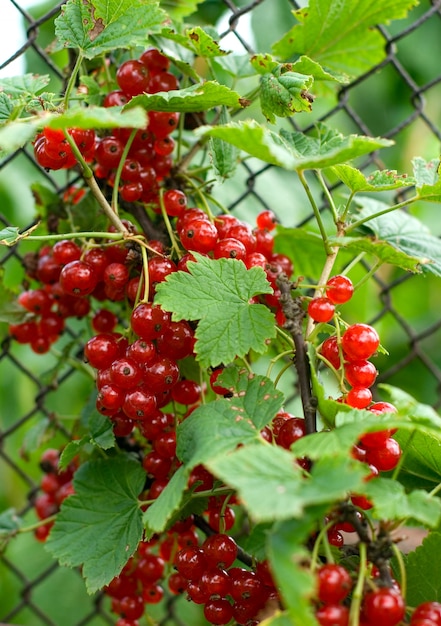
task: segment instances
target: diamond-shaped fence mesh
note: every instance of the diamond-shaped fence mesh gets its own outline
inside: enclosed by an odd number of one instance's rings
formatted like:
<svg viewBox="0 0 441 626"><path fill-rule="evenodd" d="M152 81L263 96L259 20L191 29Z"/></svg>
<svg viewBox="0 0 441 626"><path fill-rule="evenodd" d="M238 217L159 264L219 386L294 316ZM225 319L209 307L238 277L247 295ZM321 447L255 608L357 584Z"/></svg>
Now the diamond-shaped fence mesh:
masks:
<svg viewBox="0 0 441 626"><path fill-rule="evenodd" d="M409 168L410 159L417 153L430 160L438 155L441 136L441 1L422 0L407 18L378 28L384 40L385 58L380 64L340 89L336 103L315 116L340 130L393 139L396 146L370 156L362 167ZM6 326L1 325L0 350L0 510L15 508L31 525L35 519L32 506L37 492L40 478L35 450L47 439L61 445L73 436L68 427L72 417L80 414L86 398L84 378L70 358L59 360L56 354L41 356L10 340ZM372 322L385 332L390 357L379 358L380 381L397 385L411 392L421 401L437 407L441 404L441 357L438 343L441 339L439 284L436 277L382 268L372 274L369 289L360 292L356 307L363 321ZM79 572L58 567L30 533L23 533L0 552L0 619L5 623L26 625L95 626L115 623L106 600L99 595L88 597ZM53 22L62 4L46 3L27 9L17 0L2 0L2 11L14 35L9 38L8 50L3 45L0 67L4 77L29 71L51 75L51 90L61 89L66 75L48 50L53 36ZM253 160L246 160L223 198L231 210L253 215L269 207L282 217L288 227L306 224L312 217L303 204L303 190L296 187L288 174ZM262 51L267 44L264 24L267 20L274 40L282 35L290 17L290 10L299 8L298 3L287 0L255 0L249 3L229 0L208 0L200 6L217 11L220 17L218 28L223 46L244 53ZM61 194L67 185L65 180L44 171L35 164L31 148L26 147L0 163L0 228L12 225L28 226L34 218L32 198L23 180L39 179ZM23 264L31 247L20 246L12 249L0 247L0 262L8 286L23 282ZM191 624L175 607L172 598L159 624ZM441 222L436 217L437 208L423 207L421 215L434 235L441 235ZM277 25L270 21L274 1L286 9L286 23ZM76 339L82 328L73 324L66 335L65 343ZM310 116L292 119L292 124L309 125ZM365 263L364 272L369 272L373 269Z"/></svg>

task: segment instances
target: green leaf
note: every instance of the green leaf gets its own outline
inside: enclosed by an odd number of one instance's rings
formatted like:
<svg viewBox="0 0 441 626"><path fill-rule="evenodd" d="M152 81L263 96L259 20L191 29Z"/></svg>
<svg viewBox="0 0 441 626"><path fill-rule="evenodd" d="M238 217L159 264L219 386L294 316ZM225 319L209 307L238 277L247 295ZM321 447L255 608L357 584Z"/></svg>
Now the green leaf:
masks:
<svg viewBox="0 0 441 626"><path fill-rule="evenodd" d="M245 536L241 540L241 546L246 553L254 557L257 561L261 561L265 560L267 556L266 551L266 547L268 539L268 535L272 527L272 523L262 523L260 524L253 524Z"/></svg>
<svg viewBox="0 0 441 626"><path fill-rule="evenodd" d="M236 170L238 159L238 151L236 147L229 143L215 137L211 137L209 143L209 156L217 179L221 182L233 175ZM219 119L219 123L222 124L228 123L230 117L227 109L223 106Z"/></svg>
<svg viewBox="0 0 441 626"><path fill-rule="evenodd" d="M23 102L33 98L49 84L50 80L50 75L38 75L28 73L19 76L0 78L0 94L8 95L13 100L19 100Z"/></svg>
<svg viewBox="0 0 441 626"><path fill-rule="evenodd" d="M418 547L407 555L406 562L407 584L407 590L406 601L408 605L415 607L424 602L429 601L441 602L441 569L434 566L434 559L441 549L441 534L436 532L432 532L423 540L422 545Z"/></svg>
<svg viewBox="0 0 441 626"><path fill-rule="evenodd" d="M310 477L305 480L302 469L293 462L293 457L291 453L277 446L271 446L255 444L244 446L228 454L215 455L204 464L218 477L237 491L248 512L255 521L263 522L287 519L302 516L307 506L333 502L337 499L346 497L347 492L359 489L366 472L360 464L343 457L320 460L313 466Z"/></svg>
<svg viewBox="0 0 441 626"><path fill-rule="evenodd" d="M14 109L14 106L10 98L6 93L0 92L0 124L2 124L8 120L10 116Z"/></svg>
<svg viewBox="0 0 441 626"><path fill-rule="evenodd" d="M223 126L211 127L202 127L196 130L196 134L217 137L231 143L240 149L259 159L288 170L302 170L323 168L338 164L393 144L389 140L355 135L345 136L321 123L316 126L315 135L307 136L300 132L282 132L278 135L253 120L248 120L243 122L231 123Z"/></svg>
<svg viewBox="0 0 441 626"><path fill-rule="evenodd" d="M346 136L322 123L317 123L314 135L306 135L302 132L295 131L293 132L281 131L282 135L296 154L301 155L305 162L299 167L303 169L317 169L339 164L371 152L379 148L389 146L393 144L390 140L358 135L350 135Z"/></svg>
<svg viewBox="0 0 441 626"><path fill-rule="evenodd" d="M313 611L313 600L316 594L316 582L311 570L304 565L309 561L310 555L305 546L310 535L317 527L317 521L327 510L314 509L316 510L307 511L301 519L283 521L275 525L269 536L268 547L270 565L283 599L283 603L290 616L281 615L270 621L271 626L292 626L293 624L305 626L317 626Z"/></svg>
<svg viewBox="0 0 441 626"><path fill-rule="evenodd" d="M19 529L22 525L22 520L18 515L15 509L11 508L4 511L0 514L0 541L3 535L9 535L13 533Z"/></svg>
<svg viewBox="0 0 441 626"><path fill-rule="evenodd" d="M22 520L18 515L15 509L11 508L0 513L0 548L3 549L6 545L10 539L11 539L15 536L22 525Z"/></svg>
<svg viewBox="0 0 441 626"><path fill-rule="evenodd" d="M250 299L257 294L270 293L271 288L261 267L248 270L242 262L232 259L221 259L215 260L196 254L197 262L188 263L189 272L175 272L167 277L166 281L158 285L155 299L165 310L173 312L173 320L199 320L195 335L196 339L195 350L198 360L204 366L215 366L233 361L237 356L243 357L252 349L259 353L266 351L266 340L275 336L274 316L264 305L248 303Z"/></svg>
<svg viewBox="0 0 441 626"><path fill-rule="evenodd" d="M11 122L7 123L0 128L0 155L3 157L10 153L14 152L23 146L28 142L32 140L40 127L41 122L34 119L35 120L24 120ZM3 234L6 229L0 232L0 237L4 236ZM0 239L0 244L4 241Z"/></svg>
<svg viewBox="0 0 441 626"><path fill-rule="evenodd" d="M379 385L381 389L387 393L390 401L398 410L399 414L408 416L414 424L418 424L431 427L435 430L441 430L441 417L437 411L431 406L423 403L418 402L415 398L403 390L394 386L383 383Z"/></svg>
<svg viewBox="0 0 441 626"><path fill-rule="evenodd" d="M262 376L256 375L250 377L248 371L240 371L235 368L226 368L219 378L222 384L234 390L235 395L230 399L219 399L198 407L178 428L177 447L177 455L186 465L193 467L217 455L234 450L239 444L260 442L260 430L271 421L283 404L283 394L276 390L272 381Z"/></svg>
<svg viewBox="0 0 441 626"><path fill-rule="evenodd" d="M142 129L146 127L148 121L146 112L139 106L128 109L119 107L106 107L90 106L88 107L79 107L71 108L61 115L57 116L53 115L45 123L45 125L54 128L62 128L66 129L71 127L103 129L108 128L137 128Z"/></svg>
<svg viewBox="0 0 441 626"><path fill-rule="evenodd" d="M68 0L61 10L61 14L55 21L55 35L64 48L77 48L83 56L89 59L104 53L113 51L119 48L127 48L139 45L145 47L150 33L159 30L166 16L156 0L94 0L93 5L87 0Z"/></svg>
<svg viewBox="0 0 441 626"><path fill-rule="evenodd" d="M428 162L420 157L417 157L412 161L414 169L414 174L417 180L416 187L417 187L418 197L423 200L431 202L441 202L441 181L439 176L440 170L440 163L439 159L434 159Z"/></svg>
<svg viewBox="0 0 441 626"><path fill-rule="evenodd" d="M212 58L228 54L230 53L220 48L218 41L214 38L218 35L213 30L213 35L212 37L208 31L209 29L206 25L204 28L198 27L187 29L185 34L191 42L191 46L196 55L206 58Z"/></svg>
<svg viewBox="0 0 441 626"><path fill-rule="evenodd" d="M282 405L284 400L283 394L275 388L274 383L268 378L262 375L250 374L246 368L239 369L233 366L228 366L223 370L218 379L219 383L230 391L235 399L234 403L233 411L237 410L238 402L256 428L260 430L270 422Z"/></svg>
<svg viewBox="0 0 441 626"><path fill-rule="evenodd" d="M386 55L383 35L374 27L379 24L387 24L392 20L406 17L408 10L417 4L416 0L384 0L380 3L362 0L310 0L308 6L293 12L294 16L299 23L289 30L273 47L274 54L285 60L295 55L307 55L327 69L337 73L352 76L359 75L382 61Z"/></svg>
<svg viewBox="0 0 441 626"><path fill-rule="evenodd" d="M400 483L395 480L380 477L374 480L367 482L363 489L363 493L367 495L374 504L373 514L378 519L397 520L412 519L430 528L436 528L440 522L441 516L441 500L433 496L422 490L416 490L406 493L404 488Z"/></svg>
<svg viewBox="0 0 441 626"><path fill-rule="evenodd" d="M412 161L413 169L413 173L416 181L416 185L418 188L422 187L435 185L439 179L439 170L440 162L439 158L428 161L421 157L415 157Z"/></svg>
<svg viewBox="0 0 441 626"><path fill-rule="evenodd" d="M261 76L261 82L260 99L262 112L270 123L275 123L277 117L287 117L292 115L297 112L308 111L312 109L313 98L308 91L311 87L313 83L313 78L296 72L288 71L283 71L280 67L270 73L267 73Z"/></svg>
<svg viewBox="0 0 441 626"><path fill-rule="evenodd" d="M101 414L95 409L89 414L88 421L90 433L90 442L102 449L107 450L115 446L115 438L112 423L109 418Z"/></svg>
<svg viewBox="0 0 441 626"><path fill-rule="evenodd" d="M418 480L432 483L432 487L441 482L441 438L434 433L419 431L411 432L401 430L394 435L401 447L405 452L402 464L400 468L400 472Z"/></svg>
<svg viewBox="0 0 441 626"><path fill-rule="evenodd" d="M354 253L365 252L373 256L379 261L390 264L411 272L418 273L422 271L420 266L427 261L420 257L412 256L403 251L398 249L392 244L382 240L372 239L364 237L330 237L329 240L330 245L344 249Z"/></svg>
<svg viewBox="0 0 441 626"><path fill-rule="evenodd" d="M0 268L0 322L4 322L10 324L16 324L21 323L33 318L33 315L17 302L17 292L4 285L4 275L5 271L4 268Z"/></svg>
<svg viewBox="0 0 441 626"><path fill-rule="evenodd" d="M215 81L207 81L201 84L197 84L183 89L166 92L162 92L155 94L143 94L132 98L129 103L125 106L125 110L129 110L135 106L140 106L147 111L163 111L192 112L198 112L211 109L218 106L239 107L245 106L247 102L241 99L239 94L225 86L220 84Z"/></svg>
<svg viewBox="0 0 441 626"><path fill-rule="evenodd" d="M74 567L81 566L88 591L92 593L106 585L118 574L137 547L142 537L142 515L137 498L144 486L145 473L138 462L122 455L120 456L87 462L79 467L75 474L74 481L75 494L65 499L46 545L47 549L63 565Z"/></svg>
<svg viewBox="0 0 441 626"><path fill-rule="evenodd" d="M363 230L367 230L374 234L377 239L390 244L397 249L412 257L419 259L423 272L428 272L441 277L441 240L430 233L429 229L417 218L401 210L394 211L371 219L363 225ZM387 210L388 205L380 201L365 197L360 197L355 201L364 208L356 215L357 219L363 219L382 211Z"/></svg>
<svg viewBox="0 0 441 626"><path fill-rule="evenodd" d="M332 167L332 172L353 192L370 192L401 189L399 188L415 185L416 179L405 174L398 174L396 170L378 170L366 176L359 170L349 165L344 164Z"/></svg>
<svg viewBox="0 0 441 626"><path fill-rule="evenodd" d="M332 71L326 70L317 62L307 56L303 55L294 62L289 64L292 70L300 73L312 76L315 81L329 81L343 83L349 82L347 76Z"/></svg>
<svg viewBox="0 0 441 626"><path fill-rule="evenodd" d="M55 113L48 113L38 119L20 120L7 123L0 130L0 150L5 154L13 152L32 140L39 129L44 126L67 129L71 127L86 128L145 128L147 123L147 114L142 108L138 107L123 111L120 107L111 107L111 108L91 106L72 108L60 115Z"/></svg>
<svg viewBox="0 0 441 626"><path fill-rule="evenodd" d="M90 438L88 435L84 435L82 438L69 441L63 449L60 456L59 465L60 470L65 470L73 460L79 453L84 446L90 443Z"/></svg>
<svg viewBox="0 0 441 626"><path fill-rule="evenodd" d="M161 6L174 21L180 21L184 18L188 16L193 14L197 9L198 4L200 4L205 0L161 0Z"/></svg>
<svg viewBox="0 0 441 626"><path fill-rule="evenodd" d="M301 484L303 480L303 473L300 467L293 462L293 457L288 451L276 446L256 445L245 446L231 453L215 456L204 463L208 469L224 482L238 491L239 496L247 511L256 522L265 522L302 516L303 508L303 503L301 499Z"/></svg>
<svg viewBox="0 0 441 626"><path fill-rule="evenodd" d="M181 466L174 474L164 489L152 505L150 505L143 516L143 522L148 536L151 537L153 534L161 532L166 528L167 524L175 512L179 510L183 505L184 493L187 487L189 471L185 466Z"/></svg>

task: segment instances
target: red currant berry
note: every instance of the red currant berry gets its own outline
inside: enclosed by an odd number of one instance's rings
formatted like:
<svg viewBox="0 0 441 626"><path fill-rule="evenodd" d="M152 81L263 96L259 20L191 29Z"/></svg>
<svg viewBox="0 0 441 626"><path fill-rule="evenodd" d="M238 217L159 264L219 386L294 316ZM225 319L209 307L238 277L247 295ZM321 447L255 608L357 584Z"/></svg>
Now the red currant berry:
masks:
<svg viewBox="0 0 441 626"><path fill-rule="evenodd" d="M326 294L329 299L335 304L341 304L346 302L351 299L354 290L353 285L351 280L345 276L340 275L336 275L329 279L326 285Z"/></svg>
<svg viewBox="0 0 441 626"><path fill-rule="evenodd" d="M380 471L391 471L396 467L401 457L402 452L399 443L395 440L391 438L387 438L384 442L382 447L368 449L366 457L367 462L375 466Z"/></svg>
<svg viewBox="0 0 441 626"><path fill-rule="evenodd" d="M96 274L92 266L85 262L80 260L76 260L67 264L62 268L59 279L61 287L65 293L75 296L84 296L93 292L98 282Z"/></svg>
<svg viewBox="0 0 441 626"><path fill-rule="evenodd" d="M352 587L352 580L350 575L346 569L342 566L337 564L326 564L319 568L317 573L318 583L318 599L325 604L337 604L343 601L349 593Z"/></svg>
<svg viewBox="0 0 441 626"><path fill-rule="evenodd" d="M372 395L371 391L367 388L361 387L355 387L350 390L346 396L345 400L348 405L354 408L363 409L368 407L372 400Z"/></svg>
<svg viewBox="0 0 441 626"><path fill-rule="evenodd" d="M365 620L369 623L378 626L397 626L405 616L405 604L400 592L392 588L388 588L380 587L373 591L368 591L365 595L362 607L362 613Z"/></svg>
<svg viewBox="0 0 441 626"><path fill-rule="evenodd" d="M273 230L276 226L278 222L276 215L270 210L265 210L258 214L256 220L256 224L258 228L263 230L265 229L269 231Z"/></svg>
<svg viewBox="0 0 441 626"><path fill-rule="evenodd" d="M147 91L149 84L149 73L147 67L142 62L135 60L128 60L120 65L116 74L116 80L121 90L126 94L130 96L135 96Z"/></svg>
<svg viewBox="0 0 441 626"><path fill-rule="evenodd" d="M346 606L339 604L328 604L318 609L315 616L320 626L348 626L349 622L349 611Z"/></svg>
<svg viewBox="0 0 441 626"><path fill-rule="evenodd" d="M338 342L336 336L333 336L326 339L323 343L320 349L320 353L334 368L338 370L341 364L339 350Z"/></svg>
<svg viewBox="0 0 441 626"><path fill-rule="evenodd" d="M372 356L378 348L380 342L378 334L374 328L365 324L354 324L345 331L342 337L342 346L344 354L347 360L354 361L365 360Z"/></svg>
<svg viewBox="0 0 441 626"><path fill-rule="evenodd" d="M346 379L351 386L356 387L371 387L374 383L378 373L374 365L370 361L364 360L359 361L353 361L346 363L344 367Z"/></svg>
<svg viewBox="0 0 441 626"><path fill-rule="evenodd" d="M313 320L317 322L325 323L329 321L333 318L335 310L335 306L328 298L324 297L317 297L309 301L308 308L308 313Z"/></svg>

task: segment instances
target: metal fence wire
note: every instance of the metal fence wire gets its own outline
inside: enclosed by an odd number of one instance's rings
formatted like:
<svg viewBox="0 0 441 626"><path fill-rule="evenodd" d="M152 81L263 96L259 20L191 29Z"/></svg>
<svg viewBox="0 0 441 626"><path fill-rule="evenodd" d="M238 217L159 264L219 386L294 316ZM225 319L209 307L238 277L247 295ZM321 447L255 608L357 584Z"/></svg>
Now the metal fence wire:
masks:
<svg viewBox="0 0 441 626"><path fill-rule="evenodd" d="M437 156L441 133L441 72L438 64L428 63L428 57L440 59L441 25L441 0L422 0L408 19L377 27L384 40L385 58L381 63L340 90L337 103L322 115L328 124L354 132L395 139L397 147L386 156L374 154L363 165L380 164L379 155L392 168L403 145L412 147L412 154L419 152L428 159ZM29 459L48 431L62 443L71 439L61 416L82 408L75 405L78 371L66 360L60 368L10 341L3 324L0 351L0 380L11 381L11 387L3 387L0 420L0 498L1 510L14 506L21 515L32 515L32 505L38 490L40 476L35 469L29 470ZM16 539L0 555L0 618L3 622L31 626L99 626L116 622L101 594L91 597L87 595L79 572L58 567L39 544L28 534ZM433 290L440 289L433 278L396 271L382 271L373 275L378 295L375 307L365 305L372 323L387 322L393 345L387 347L396 354L391 367L385 358L379 379L413 391L420 401L439 407L441 403L441 356L436 347L441 338L441 317L420 294L421 281L433 280ZM41 73L49 73L55 80L63 81L63 73L47 52L47 27L59 12L61 3L48 10L36 17L37 12L25 10L18 0L1 0L2 8L19 18L26 31L26 40L20 47L8 51L8 58L1 60L0 70L11 67L11 76L14 62L31 54ZM220 38L244 53L254 52L255 44L249 23L254 19L262 20L274 2L285 4L288 10L300 7L290 0L255 0L249 3L218 0L216 4L224 9ZM280 198L273 191L268 195L266 179L273 168L253 160L242 163L241 189L234 187L234 197L229 197L229 208L235 210L249 204L258 211L268 207L280 214ZM30 179L36 174L58 193L64 192L57 178L41 170L34 161L31 148L25 147L0 164L0 182L18 164ZM22 247L9 249L0 247L0 262L5 271L20 276L20 268L25 261ZM185 624L171 600L160 624ZM400 302L415 300L418 308L411 320L402 313ZM0 208L0 228L12 225L12 217L3 204ZM298 226L308 222L311 216L300 212L289 226ZM416 375L425 383L418 393L411 388ZM68 329L72 339L80 331L73 325ZM432 220L431 229L436 233L436 220ZM64 602L54 601L61 592Z"/></svg>

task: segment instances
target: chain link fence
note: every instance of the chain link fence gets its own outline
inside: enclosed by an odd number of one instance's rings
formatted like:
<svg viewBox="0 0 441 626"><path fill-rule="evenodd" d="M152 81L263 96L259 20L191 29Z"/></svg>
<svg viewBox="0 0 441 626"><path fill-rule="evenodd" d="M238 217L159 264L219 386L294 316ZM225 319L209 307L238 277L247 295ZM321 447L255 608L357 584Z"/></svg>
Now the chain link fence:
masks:
<svg viewBox="0 0 441 626"><path fill-rule="evenodd" d="M423 0L407 19L378 28L383 38L386 56L380 64L340 89L337 101L319 116L329 124L353 132L395 139L396 147L371 155L363 166L399 168L403 164L408 167L411 156L418 154L430 159L438 155L441 136L441 73L437 61L441 56L441 1ZM81 376L67 358L58 367L56 357L38 356L11 341L3 324L0 351L1 412L0 417L0 510L12 507L32 523L32 508L40 480L35 450L49 437L61 444L70 440L69 417L80 414L86 396ZM414 394L419 400L437 407L441 406L441 357L437 345L441 338L439 284L435 277L410 274L396 270L383 269L373 275L369 292L361 291L356 309L369 317L362 320L385 328L389 359L381 357L379 363L380 381L398 385ZM87 597L79 572L59 568L28 532L16 539L0 555L0 618L3 622L31 626L100 626L116 622L102 596ZM254 214L269 207L293 227L305 224L313 218L296 203L287 220L282 206L292 206L290 182L283 172L274 172L275 168L247 159L226 197L230 209ZM52 22L61 6L40 5L39 11L25 10L18 0L2 0L2 7L24 27L26 35L23 45L10 49L0 62L0 71L5 72L21 59L23 70L50 74L52 81L61 88L65 77L59 66L46 51ZM9 178L16 182L3 193L0 209L0 228L12 225L26 226L32 212L26 209L18 216L11 213L15 194L26 194L19 177L42 180L60 195L70 183L42 170L34 162L31 148L26 147L0 163L0 186ZM231 0L208 0L200 6L223 13L219 28L224 45L248 54L258 48L252 23L265 19L273 5L267 0L235 3ZM7 282L12 285L22 283L25 246L9 249L0 247L0 260ZM188 624L170 600L161 624ZM441 224L429 207L422 207L422 214L434 234L441 235ZM288 20L290 9L300 8L296 2L275 0L285 7ZM68 331L68 339L76 339L81 330L73 324ZM24 204L32 206L32 200L24 198ZM280 194L274 191L274 183L279 185ZM300 123L311 123L307 115ZM366 264L363 271L372 269Z"/></svg>

